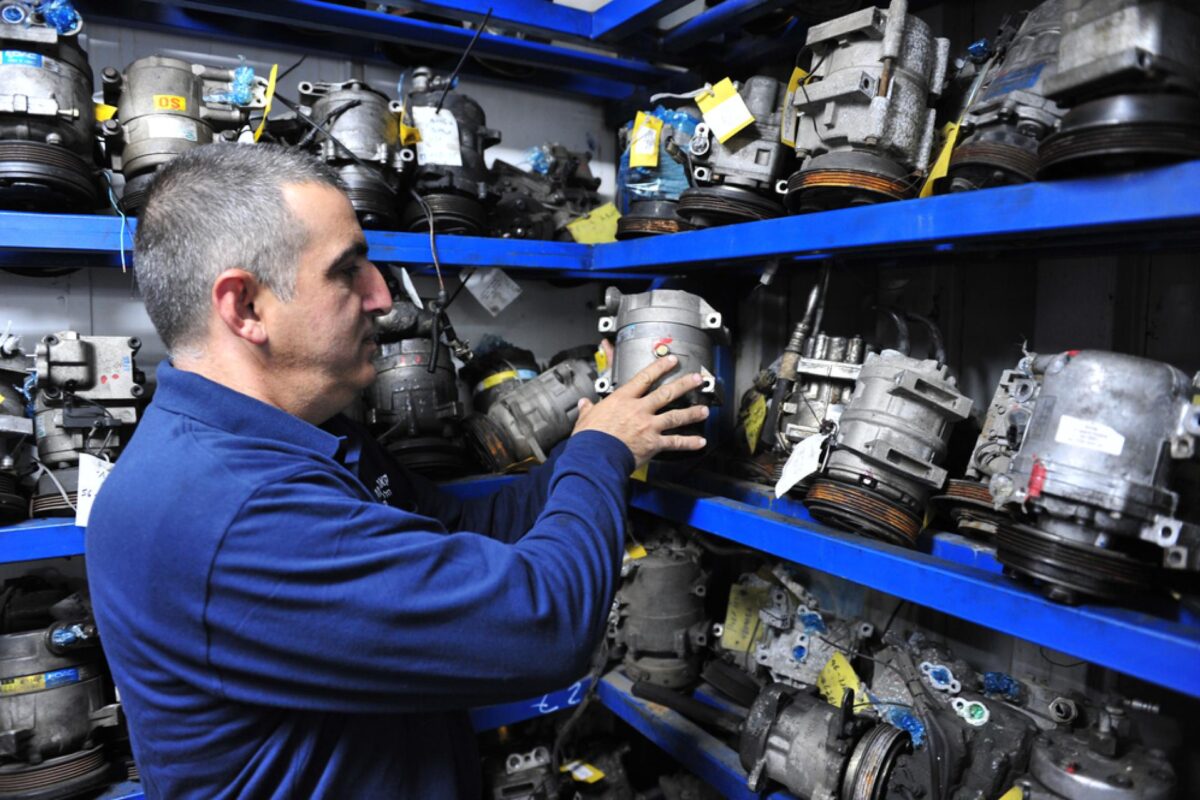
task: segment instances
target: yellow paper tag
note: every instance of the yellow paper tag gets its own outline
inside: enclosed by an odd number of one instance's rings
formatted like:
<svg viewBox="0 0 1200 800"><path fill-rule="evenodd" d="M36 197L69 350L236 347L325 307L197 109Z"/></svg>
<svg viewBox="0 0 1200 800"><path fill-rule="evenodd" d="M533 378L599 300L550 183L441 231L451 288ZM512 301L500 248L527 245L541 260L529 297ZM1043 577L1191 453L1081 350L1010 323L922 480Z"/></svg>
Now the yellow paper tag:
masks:
<svg viewBox="0 0 1200 800"><path fill-rule="evenodd" d="M616 242L617 223L621 216L614 203L607 203L595 209L588 214L567 224L567 228L576 242L584 244L594 244Z"/></svg>
<svg viewBox="0 0 1200 800"><path fill-rule="evenodd" d="M748 109L729 78L725 78L713 86L711 93L703 95L696 101L709 128L719 141L723 143L756 120Z"/></svg>
<svg viewBox="0 0 1200 800"><path fill-rule="evenodd" d="M411 146L416 144L421 141L420 133L418 127L410 126L405 122L405 114L403 108L398 112L400 129L400 140L402 145Z"/></svg>
<svg viewBox="0 0 1200 800"><path fill-rule="evenodd" d="M924 198L932 196L935 182L947 175L952 152L956 143L960 126L956 121L945 125L943 129L943 136L944 144L921 190L919 197Z"/></svg>
<svg viewBox="0 0 1200 800"><path fill-rule="evenodd" d="M1023 800L1023 789L1019 786L1014 786L1001 796L1000 800Z"/></svg>
<svg viewBox="0 0 1200 800"><path fill-rule="evenodd" d="M560 766L560 772L570 772L574 781L589 784L594 784L604 779L605 773L594 766L579 760L574 760Z"/></svg>
<svg viewBox="0 0 1200 800"><path fill-rule="evenodd" d="M187 112L187 98L184 96L161 94L155 94L153 97L153 104L156 111Z"/></svg>
<svg viewBox="0 0 1200 800"><path fill-rule="evenodd" d="M646 482L648 479L648 475L649 463L646 463L637 468L631 475L631 479Z"/></svg>
<svg viewBox="0 0 1200 800"><path fill-rule="evenodd" d="M103 122L113 118L117 111L117 107L101 103L95 103L95 117L98 122Z"/></svg>
<svg viewBox="0 0 1200 800"><path fill-rule="evenodd" d="M765 633L758 617L759 612L766 604L770 590L770 586L734 584L731 589L720 642L723 649L744 653L749 651Z"/></svg>
<svg viewBox="0 0 1200 800"><path fill-rule="evenodd" d="M796 93L803 80L808 77L808 72L799 67L795 67L789 80L784 103L782 110L780 134L781 142L790 147L795 147L797 115L794 99Z"/></svg>
<svg viewBox="0 0 1200 800"><path fill-rule="evenodd" d="M601 348L596 351L594 355L594 360L596 367L598 373L602 373L608 370L608 358L606 352Z"/></svg>
<svg viewBox="0 0 1200 800"><path fill-rule="evenodd" d="M648 554L644 546L637 543L630 543L626 548L626 556L634 561L646 557Z"/></svg>
<svg viewBox="0 0 1200 800"><path fill-rule="evenodd" d="M652 168L658 166L660 137L663 124L662 120L650 114L639 111L636 116L630 140L630 156L629 165L633 168L641 167Z"/></svg>
<svg viewBox="0 0 1200 800"><path fill-rule="evenodd" d="M828 703L835 705L840 705L846 690L851 690L854 694L854 704L856 708L868 704L869 700L863 690L861 680L845 656L840 652L834 654L822 670L817 681L817 686L821 694Z"/></svg>
<svg viewBox="0 0 1200 800"><path fill-rule="evenodd" d="M756 393L750 404L743 412L739 421L745 432L749 453L753 455L756 451L757 445L767 414L767 402L764 395Z"/></svg>
<svg viewBox="0 0 1200 800"><path fill-rule="evenodd" d="M268 84L265 91L265 102L262 117L259 124L253 134L253 141L257 143L264 132L268 117L271 111L274 95L276 90L278 73L278 63L272 65L268 78Z"/></svg>

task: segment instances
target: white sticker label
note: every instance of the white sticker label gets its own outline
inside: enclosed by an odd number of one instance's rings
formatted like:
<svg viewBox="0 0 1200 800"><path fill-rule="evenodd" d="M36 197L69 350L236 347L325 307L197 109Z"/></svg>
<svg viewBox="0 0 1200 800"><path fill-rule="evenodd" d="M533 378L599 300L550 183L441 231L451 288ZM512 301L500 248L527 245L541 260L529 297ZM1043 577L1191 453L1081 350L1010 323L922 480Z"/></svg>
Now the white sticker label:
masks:
<svg viewBox="0 0 1200 800"><path fill-rule="evenodd" d="M463 165L457 120L449 109L443 109L435 115L435 108L428 106L418 106L413 109L413 119L421 137L416 146L418 165L437 165L461 167Z"/></svg>
<svg viewBox="0 0 1200 800"><path fill-rule="evenodd" d="M808 437L795 446L783 468L780 480L776 483L775 492L776 498L782 497L800 482L820 469L824 442L828 439L828 434L821 434Z"/></svg>
<svg viewBox="0 0 1200 800"><path fill-rule="evenodd" d="M1125 441L1125 437L1107 425L1063 414L1054 439L1058 442L1118 457L1122 453Z"/></svg>
<svg viewBox="0 0 1200 800"><path fill-rule="evenodd" d="M102 485L115 464L82 452L79 456L79 475L75 525L82 527L87 527L93 503Z"/></svg>
<svg viewBox="0 0 1200 800"><path fill-rule="evenodd" d="M157 114L146 117L146 131L149 138L183 139L192 142L198 142L198 133L196 123L185 117L162 114Z"/></svg>
<svg viewBox="0 0 1200 800"><path fill-rule="evenodd" d="M521 287L500 268L481 268L474 271L465 283L465 287L492 316L496 316L513 302L521 293Z"/></svg>

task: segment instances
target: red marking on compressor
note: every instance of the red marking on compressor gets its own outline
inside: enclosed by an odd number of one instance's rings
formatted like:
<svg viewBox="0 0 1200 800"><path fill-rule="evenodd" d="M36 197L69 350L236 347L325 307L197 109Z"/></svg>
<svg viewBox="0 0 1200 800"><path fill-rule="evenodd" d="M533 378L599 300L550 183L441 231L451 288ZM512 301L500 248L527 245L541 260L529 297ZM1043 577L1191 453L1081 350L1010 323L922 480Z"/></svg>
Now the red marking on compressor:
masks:
<svg viewBox="0 0 1200 800"><path fill-rule="evenodd" d="M670 354L670 349L669 345L673 342L673 338L669 337L665 337L655 342L652 348L652 352L655 356L660 358Z"/></svg>
<svg viewBox="0 0 1200 800"><path fill-rule="evenodd" d="M1047 475L1047 471L1044 465L1035 458L1031 472L1026 494L1030 498L1036 498L1041 495Z"/></svg>

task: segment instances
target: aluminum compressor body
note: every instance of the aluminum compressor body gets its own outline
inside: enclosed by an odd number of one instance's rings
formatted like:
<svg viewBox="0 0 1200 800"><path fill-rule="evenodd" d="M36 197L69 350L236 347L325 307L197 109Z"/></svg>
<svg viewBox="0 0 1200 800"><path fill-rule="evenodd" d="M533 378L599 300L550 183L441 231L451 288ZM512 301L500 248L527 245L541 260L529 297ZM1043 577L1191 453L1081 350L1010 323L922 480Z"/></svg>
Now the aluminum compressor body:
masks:
<svg viewBox="0 0 1200 800"><path fill-rule="evenodd" d="M766 76L753 76L738 87L739 93L755 121L722 143L705 122L698 125L688 145L691 176L695 185L681 193L678 208L679 215L699 228L777 217L786 213L780 198L781 182L793 170L794 152L781 141L782 104L787 90L783 83Z"/></svg>
<svg viewBox="0 0 1200 800"><path fill-rule="evenodd" d="M96 727L110 723L102 720L108 707L101 652L97 646L57 655L49 650L46 629L0 635L0 680L6 688L0 698L0 797L72 798L111 780L102 742L95 736Z"/></svg>
<svg viewBox="0 0 1200 800"><path fill-rule="evenodd" d="M810 355L801 356L796 360L794 387L781 404L778 427L774 445L783 452L790 453L796 444L811 436L828 431L840 418L851 397L862 366L865 350L864 340L859 336L848 337L831 336L821 333L811 339Z"/></svg>
<svg viewBox="0 0 1200 800"><path fill-rule="evenodd" d="M70 514L77 497L79 455L83 453L110 460L114 459L127 442L139 418L139 405L144 394L145 377L137 367L135 357L142 344L136 337L84 336L72 330L45 336L36 349L35 371L37 375L34 426L38 458L49 472L40 474L31 506L32 516Z"/></svg>
<svg viewBox="0 0 1200 800"><path fill-rule="evenodd" d="M935 360L917 360L892 350L868 354L858 377L857 385L832 437L826 466L807 494L807 503L815 517L902 545L913 546L919 532L928 495L944 484L948 473L941 467L953 425L968 416L973 402L959 392L947 366Z"/></svg>
<svg viewBox="0 0 1200 800"><path fill-rule="evenodd" d="M536 155L533 171L526 171L499 159L494 161L490 172L497 200L490 210L490 228L492 235L502 238L512 238L573 241L566 225L601 204L597 190L601 180L592 176L589 165L591 154L572 152L560 144L550 143L534 149Z"/></svg>
<svg viewBox="0 0 1200 800"><path fill-rule="evenodd" d="M669 407L682 408L694 405L717 405L720 401L716 377L713 373L715 344L727 342L728 332L723 326L722 315L699 296L678 290L653 290L645 293L625 295L613 286L606 291L599 332L616 335L610 376L601 376L596 383L596 392L603 397L631 380L636 374L659 358L674 355L679 359L677 368L655 384L655 388L682 374L699 372L705 380L700 386L684 395ZM690 427L677 430L682 433L695 432Z"/></svg>
<svg viewBox="0 0 1200 800"><path fill-rule="evenodd" d="M487 127L485 112L475 100L452 89L446 93L446 78L434 75L430 69L421 67L412 72L412 91L408 98L408 109L421 137L416 147L415 189L433 214L435 229L444 233L478 235L485 229L487 222L487 206L492 200L490 177L484 159L484 150L501 142L500 132ZM411 231L427 231L429 222L420 203L410 202L403 213L402 228Z"/></svg>
<svg viewBox="0 0 1200 800"><path fill-rule="evenodd" d="M930 100L940 94L947 67L949 40L934 37L925 21L908 14L905 0L893 0L886 10L870 7L809 28L806 44L813 52L812 74L799 85L792 99L797 113L795 136L796 154L802 163L788 181L787 206L794 212L812 211L908 197L928 166L935 133L935 113Z"/></svg>
<svg viewBox="0 0 1200 800"><path fill-rule="evenodd" d="M748 775L747 784L751 791L762 791L770 780L777 782L799 797L809 800L840 800L844 798L871 798L883 796L896 759L909 747L909 734L885 724L876 724L851 712L851 700L838 707L827 703L814 695L793 692L788 686L776 683L763 690L750 708L739 739L739 758Z"/></svg>
<svg viewBox="0 0 1200 800"><path fill-rule="evenodd" d="M1017 522L1001 527L997 534L998 558L1014 571L1046 582L1051 598L1071 601L1082 595L1118 598L1163 582L1162 566L1180 576L1200 570L1197 526L1176 518L1180 497L1171 487L1175 463L1196 456L1196 437L1200 432L1200 407L1191 402L1198 382L1165 363L1123 354L1100 351L1071 351L1034 358L1030 367L1042 382L1032 417L1007 471L991 476L990 487L997 508L1027 515Z"/></svg>
<svg viewBox="0 0 1200 800"><path fill-rule="evenodd" d="M1046 96L1046 85L1057 69L1059 45L1062 33L1062 0L1045 0L1027 15L1011 42L989 64L977 94L963 116L958 141L950 160L949 170L951 192L1028 182L1035 179L1038 166L1037 145L1053 128L1066 111Z"/></svg>
<svg viewBox="0 0 1200 800"><path fill-rule="evenodd" d="M492 404L485 415L474 415L467 420L468 437L482 463L493 471L503 471L515 465L532 460L542 463L555 445L569 436L579 416L578 402L582 399L598 401L595 385L598 376L595 359L566 359L529 382L517 386Z"/></svg>
<svg viewBox="0 0 1200 800"><path fill-rule="evenodd" d="M39 211L89 211L102 203L93 140L95 115L92 97L92 71L77 38L84 25L76 16L73 26L63 30L45 19L33 17L33 4L9 3L0 8L0 208Z"/></svg>
<svg viewBox="0 0 1200 800"><path fill-rule="evenodd" d="M616 646L622 651L625 670L632 681L643 681L670 688L688 687L697 680L710 626L705 610L708 576L701 564L701 550L696 544L671 538L663 538L644 543L645 556L627 561L623 571L623 582L616 596L614 617L609 632Z"/></svg>
<svg viewBox="0 0 1200 800"><path fill-rule="evenodd" d="M350 80L339 83L303 82L299 84L300 100L310 117L331 133L344 147L340 146L327 136L311 131L311 147L318 156L337 172L364 228L395 228L399 221L400 209L409 202L406 189L414 167L415 151L401 142L402 104L385 96L360 80Z"/></svg>
<svg viewBox="0 0 1200 800"><path fill-rule="evenodd" d="M28 460L29 449L33 440L33 425L26 412L23 390L30 375L30 360L19 347L19 337L11 335L0 335L0 524L27 518L28 504L22 485L21 477Z"/></svg>
<svg viewBox="0 0 1200 800"><path fill-rule="evenodd" d="M948 479L945 493L930 500L943 510L961 534L989 539L1008 516L996 512L990 489L992 476L1006 472L1030 422L1041 385L1041 377L1030 368L1037 354L1027 354L1015 368L1004 372L988 407L982 426L962 477Z"/></svg>
<svg viewBox="0 0 1200 800"><path fill-rule="evenodd" d="M265 82L255 78L248 67L229 69L196 64L168 56L153 55L132 62L123 73L112 67L103 69L102 79L105 102L117 107L116 116L101 124L109 165L126 179L121 205L128 213L136 213L144 204L149 187L158 168L193 148L220 141L235 142L247 127L251 110L265 107Z"/></svg>
<svg viewBox="0 0 1200 800"><path fill-rule="evenodd" d="M799 688L810 688L816 686L820 675L832 657L839 652L850 654L857 652L862 642L874 633L873 626L865 622L828 618L816 609L815 598L810 596L796 601L788 590L773 588L770 603L758 612L763 634L755 648L755 662L768 672L772 681Z"/></svg>
<svg viewBox="0 0 1200 800"><path fill-rule="evenodd" d="M1046 94L1070 111L1058 122L1057 130L1043 140L1039 152L1040 178L1146 166L1200 156L1200 8L1191 0L1063 0L1063 32L1059 47L1058 71L1046 81Z"/></svg>

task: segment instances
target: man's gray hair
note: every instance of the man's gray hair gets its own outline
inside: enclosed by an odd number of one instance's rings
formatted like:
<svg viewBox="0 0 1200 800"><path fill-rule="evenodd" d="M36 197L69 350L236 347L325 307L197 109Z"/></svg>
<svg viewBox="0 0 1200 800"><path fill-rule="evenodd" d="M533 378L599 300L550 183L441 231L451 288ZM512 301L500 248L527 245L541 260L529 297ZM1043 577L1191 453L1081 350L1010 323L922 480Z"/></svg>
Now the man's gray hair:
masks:
<svg viewBox="0 0 1200 800"><path fill-rule="evenodd" d="M284 302L291 300L299 257L308 243L307 228L288 209L282 190L288 184L316 183L342 188L336 173L320 161L300 151L279 146L214 144L195 148L163 166L155 178L138 221L135 239L135 272L151 320L169 352L200 346L207 332L213 283L218 275L229 268L243 268Z"/></svg>

